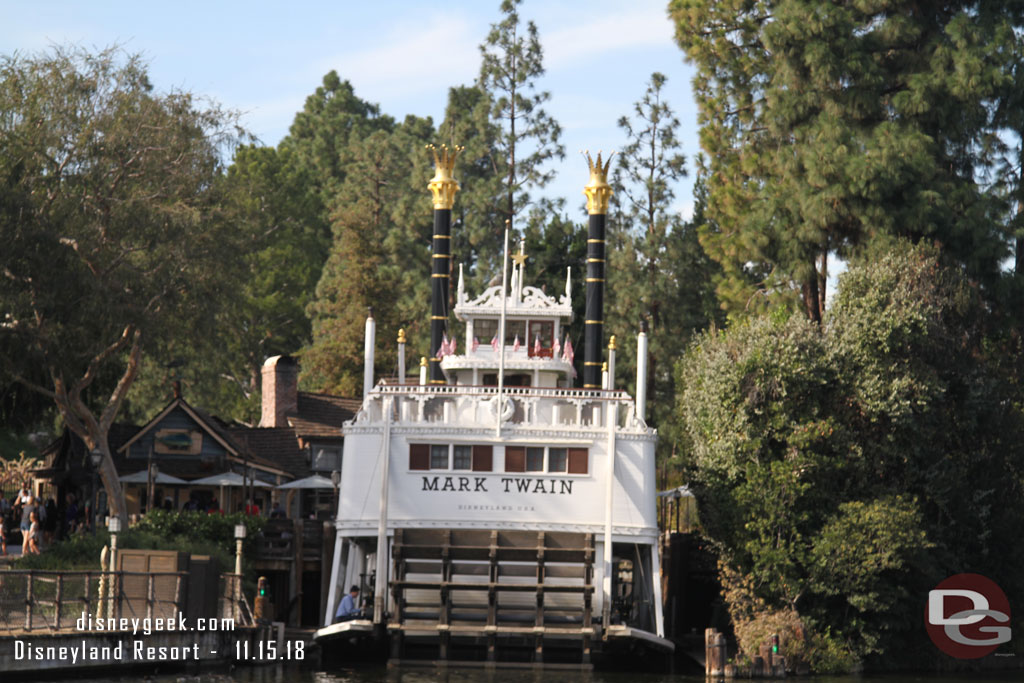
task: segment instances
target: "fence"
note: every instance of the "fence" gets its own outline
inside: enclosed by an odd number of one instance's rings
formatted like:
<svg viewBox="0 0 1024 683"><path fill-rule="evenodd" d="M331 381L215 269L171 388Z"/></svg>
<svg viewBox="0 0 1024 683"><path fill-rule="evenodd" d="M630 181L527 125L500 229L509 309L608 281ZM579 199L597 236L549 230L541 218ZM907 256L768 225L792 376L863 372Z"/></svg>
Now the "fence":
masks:
<svg viewBox="0 0 1024 683"><path fill-rule="evenodd" d="M10 570L0 572L0 632L74 629L83 614L96 618L171 618L186 611L188 572L130 572ZM253 625L252 612L241 589L241 575L224 573L221 577L219 616L233 618L238 626Z"/></svg>

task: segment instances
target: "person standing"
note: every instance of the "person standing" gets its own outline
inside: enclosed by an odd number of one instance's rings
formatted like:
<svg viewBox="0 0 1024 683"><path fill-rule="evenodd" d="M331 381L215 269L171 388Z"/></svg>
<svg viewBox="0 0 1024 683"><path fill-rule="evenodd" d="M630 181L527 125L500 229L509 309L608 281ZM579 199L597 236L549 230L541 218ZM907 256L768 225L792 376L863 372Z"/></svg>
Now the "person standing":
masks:
<svg viewBox="0 0 1024 683"><path fill-rule="evenodd" d="M39 536L40 532L40 528L38 512L33 508L30 514L30 524L29 529L24 537L22 547L22 554L40 554L40 541Z"/></svg>
<svg viewBox="0 0 1024 683"><path fill-rule="evenodd" d="M31 519L32 513L36 511L36 507L31 496L24 498L19 494L19 502L21 502L21 516L20 529L23 536L28 533L31 526ZM23 547L25 545L23 541Z"/></svg>

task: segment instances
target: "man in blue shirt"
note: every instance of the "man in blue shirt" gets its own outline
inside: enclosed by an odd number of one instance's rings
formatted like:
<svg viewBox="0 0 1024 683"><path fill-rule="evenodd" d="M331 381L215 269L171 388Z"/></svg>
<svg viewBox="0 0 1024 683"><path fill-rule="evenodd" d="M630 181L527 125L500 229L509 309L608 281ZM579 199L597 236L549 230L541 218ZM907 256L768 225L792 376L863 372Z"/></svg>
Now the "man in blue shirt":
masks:
<svg viewBox="0 0 1024 683"><path fill-rule="evenodd" d="M356 601L359 593L359 586L353 585L350 589L349 593L342 598L335 615L335 623L346 621L361 617L361 610L359 609Z"/></svg>

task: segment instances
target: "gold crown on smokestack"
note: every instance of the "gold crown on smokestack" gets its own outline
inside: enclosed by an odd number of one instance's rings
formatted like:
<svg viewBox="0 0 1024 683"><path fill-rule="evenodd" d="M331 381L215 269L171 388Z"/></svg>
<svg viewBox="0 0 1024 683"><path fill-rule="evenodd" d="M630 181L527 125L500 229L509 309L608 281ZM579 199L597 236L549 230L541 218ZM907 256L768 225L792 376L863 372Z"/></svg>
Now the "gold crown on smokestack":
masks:
<svg viewBox="0 0 1024 683"><path fill-rule="evenodd" d="M435 164L435 174L428 184L433 197L433 204L435 209L451 209L454 204L454 198L459 186L453 177L453 173L456 157L465 148L458 146L449 148L445 145L438 147L427 145L426 147L432 151Z"/></svg>
<svg viewBox="0 0 1024 683"><path fill-rule="evenodd" d="M611 186L606 182L611 159L615 152L611 152L603 164L600 150L595 162L588 151L583 153L586 157L590 173L589 180L583 191L587 198L587 209L589 214L607 214L608 202L612 192Z"/></svg>

